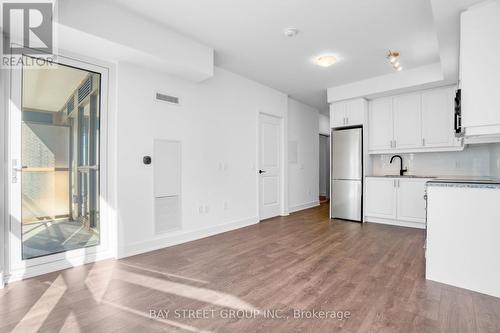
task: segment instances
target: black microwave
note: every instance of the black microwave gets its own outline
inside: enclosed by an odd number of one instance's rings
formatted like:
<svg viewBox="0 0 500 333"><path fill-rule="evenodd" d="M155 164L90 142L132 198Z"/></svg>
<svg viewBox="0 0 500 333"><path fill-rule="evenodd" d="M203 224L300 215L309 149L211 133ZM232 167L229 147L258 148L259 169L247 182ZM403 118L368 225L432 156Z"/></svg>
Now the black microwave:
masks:
<svg viewBox="0 0 500 333"><path fill-rule="evenodd" d="M455 132L457 136L461 134L462 134L462 125L461 104L461 88L456 91L454 102L454 126Z"/></svg>

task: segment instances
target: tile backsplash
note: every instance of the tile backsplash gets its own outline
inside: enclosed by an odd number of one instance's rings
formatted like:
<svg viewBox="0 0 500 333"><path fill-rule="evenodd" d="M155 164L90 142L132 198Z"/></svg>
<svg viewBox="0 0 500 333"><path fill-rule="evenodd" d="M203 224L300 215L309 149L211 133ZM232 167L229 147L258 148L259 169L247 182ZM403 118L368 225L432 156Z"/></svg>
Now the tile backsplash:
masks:
<svg viewBox="0 0 500 333"><path fill-rule="evenodd" d="M474 145L466 146L463 151L455 152L420 153L402 154L404 167L408 168L408 174L412 175L445 176L491 176L500 178L500 144L486 144L484 145ZM400 162L396 158L391 165L390 160L394 154L383 154L379 155L372 155L373 171L373 175L398 174Z"/></svg>
<svg viewBox="0 0 500 333"><path fill-rule="evenodd" d="M500 144L493 144L491 145L490 146L490 168L491 176L495 177L500 179Z"/></svg>

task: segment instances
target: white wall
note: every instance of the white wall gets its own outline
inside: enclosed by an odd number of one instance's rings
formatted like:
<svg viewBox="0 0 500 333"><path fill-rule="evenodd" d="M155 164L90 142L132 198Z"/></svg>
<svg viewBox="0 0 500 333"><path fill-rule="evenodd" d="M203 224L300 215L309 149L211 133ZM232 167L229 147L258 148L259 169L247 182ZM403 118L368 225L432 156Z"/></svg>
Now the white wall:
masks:
<svg viewBox="0 0 500 333"><path fill-rule="evenodd" d="M328 115L320 114L319 115L319 134L328 135L329 137L331 129L330 126L330 119Z"/></svg>
<svg viewBox="0 0 500 333"><path fill-rule="evenodd" d="M288 140L290 149L297 146L297 161L292 158L292 152L289 153L288 183L289 203L289 210L291 212L318 205L319 203L319 130L319 111L292 99L288 99Z"/></svg>
<svg viewBox="0 0 500 333"><path fill-rule="evenodd" d="M118 105L118 150L117 154L118 172L119 255L123 256L166 246L258 222L257 134L258 112L264 112L283 117L287 114L287 95L216 67L214 78L197 84L184 81L135 65L120 63L118 67L117 101ZM182 147L182 206L183 226L181 231L155 236L153 222L153 168L154 164L153 143L154 138L180 140ZM156 91L181 97L181 105L177 106L156 102L154 97ZM153 163L150 167L142 164L143 155L152 155ZM317 135L317 118L316 129L312 134ZM203 213L198 212L202 206Z"/></svg>
<svg viewBox="0 0 500 333"><path fill-rule="evenodd" d="M470 145L460 152L415 153L413 154L399 154L403 157L404 165L409 170L408 174L431 176L490 176L490 159L491 149L489 145ZM399 170L399 159L395 160L393 164L390 164L390 158L395 154L384 154L380 155L372 155L373 169L373 175L398 174Z"/></svg>

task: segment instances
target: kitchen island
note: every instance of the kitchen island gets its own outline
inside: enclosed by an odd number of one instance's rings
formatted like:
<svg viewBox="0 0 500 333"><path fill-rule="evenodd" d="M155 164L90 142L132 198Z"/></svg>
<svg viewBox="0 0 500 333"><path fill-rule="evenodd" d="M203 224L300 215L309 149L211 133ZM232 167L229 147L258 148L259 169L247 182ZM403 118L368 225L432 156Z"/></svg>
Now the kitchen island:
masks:
<svg viewBox="0 0 500 333"><path fill-rule="evenodd" d="M478 178L480 179L434 179L427 182L427 231L426 254L426 278L435 281L495 296L500 297L500 180Z"/></svg>

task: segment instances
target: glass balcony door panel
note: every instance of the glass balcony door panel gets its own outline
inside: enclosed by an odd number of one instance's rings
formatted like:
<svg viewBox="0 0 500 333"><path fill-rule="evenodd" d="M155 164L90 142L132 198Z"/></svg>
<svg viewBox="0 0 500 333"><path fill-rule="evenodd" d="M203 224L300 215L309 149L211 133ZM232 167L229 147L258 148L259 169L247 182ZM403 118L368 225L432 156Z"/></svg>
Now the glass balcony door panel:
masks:
<svg viewBox="0 0 500 333"><path fill-rule="evenodd" d="M70 148L70 127L39 123L22 122L22 195L23 223L35 222L60 218L69 218L71 209L69 190Z"/></svg>
<svg viewBox="0 0 500 333"><path fill-rule="evenodd" d="M14 82L21 82L20 86L21 104L20 111L23 115L12 122L11 126L21 127L19 138L20 142L18 153L13 154L19 156L20 187L20 228L12 231L21 239L21 260L33 260L41 257L82 248L97 246L100 242L98 203L100 198L99 177L99 152L100 74L69 66L59 64L52 68L22 68L22 81L16 75ZM68 112L68 107L71 103L72 112ZM18 244L14 237L13 244Z"/></svg>

